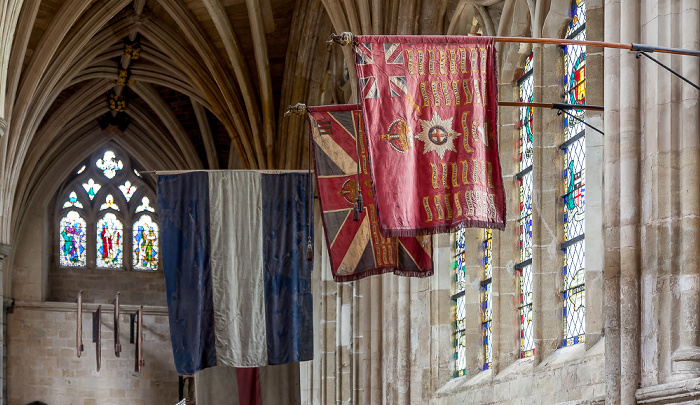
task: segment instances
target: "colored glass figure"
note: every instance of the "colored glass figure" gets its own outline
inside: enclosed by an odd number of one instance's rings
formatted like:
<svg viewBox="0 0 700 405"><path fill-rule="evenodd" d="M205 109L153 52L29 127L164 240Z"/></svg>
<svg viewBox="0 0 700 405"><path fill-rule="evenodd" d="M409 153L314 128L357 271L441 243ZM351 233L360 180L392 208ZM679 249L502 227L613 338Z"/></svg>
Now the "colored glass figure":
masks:
<svg viewBox="0 0 700 405"><path fill-rule="evenodd" d="M115 209L113 210L119 211L119 206L115 203L114 198L112 194L108 194L106 197L106 202L100 206L100 210L111 209Z"/></svg>
<svg viewBox="0 0 700 405"><path fill-rule="evenodd" d="M106 151L103 158L96 160L96 166L103 171L103 174L109 179L114 178L117 172L123 168L123 163L121 160L117 160L114 151Z"/></svg>
<svg viewBox="0 0 700 405"><path fill-rule="evenodd" d="M146 270L157 270L158 264L158 254L159 250L158 245L158 225L152 221L151 217L147 215L142 215L133 225L133 265L135 269Z"/></svg>
<svg viewBox="0 0 700 405"><path fill-rule="evenodd" d="M60 251L60 266L81 267L86 266L86 221L75 211L69 211L60 221L60 241L59 245Z"/></svg>
<svg viewBox="0 0 700 405"><path fill-rule="evenodd" d="M68 201L64 203L63 208L75 207L79 208L83 208L83 206L78 199L77 195L75 191L72 191L69 195Z"/></svg>
<svg viewBox="0 0 700 405"><path fill-rule="evenodd" d="M564 300L563 314L565 335L563 345L568 346L585 341L585 177L585 125L574 118L567 117L565 121L565 139L567 143L564 149L565 159L565 179L566 193L563 197L564 207L564 244L565 260L563 272L564 283L562 295ZM586 46L568 45L565 49L565 103L585 105L585 72ZM574 15L567 32L567 39L586 40L586 30L585 1L577 0L574 3ZM584 110L572 110L572 114L581 120L585 118Z"/></svg>
<svg viewBox="0 0 700 405"><path fill-rule="evenodd" d="M484 352L483 370L490 369L492 362L492 230L487 228L484 232L483 248L484 252L484 268L483 279L481 283L481 302L482 324L482 329Z"/></svg>
<svg viewBox="0 0 700 405"><path fill-rule="evenodd" d="M461 229L455 232L454 256L453 267L455 271L455 291L452 297L455 308L455 364L456 376L461 376L465 374L466 370L466 311L465 292L466 284L465 243L465 230Z"/></svg>
<svg viewBox="0 0 700 405"><path fill-rule="evenodd" d="M127 180L124 184L119 186L119 188L122 192L127 202L129 202L131 198L136 191L137 187L132 185L130 181Z"/></svg>
<svg viewBox="0 0 700 405"><path fill-rule="evenodd" d="M100 189L101 185L97 183L96 184L92 178L90 178L88 182L83 184L83 187L91 200L92 200Z"/></svg>
<svg viewBox="0 0 700 405"><path fill-rule="evenodd" d="M534 343L532 317L532 267L530 263L532 256L532 208L533 176L532 172L533 158L533 107L520 107L519 111L520 125L519 150L519 208L520 213L519 222L519 242L520 262L518 266L520 293L519 304L521 357L528 357L534 355ZM532 102L534 93L533 58L531 53L526 60L525 68L521 77L518 81L521 102Z"/></svg>
<svg viewBox="0 0 700 405"><path fill-rule="evenodd" d="M136 213L139 213L144 211L155 212L155 209L149 205L150 201L148 197L143 197L142 200L142 204L136 208Z"/></svg>
<svg viewBox="0 0 700 405"><path fill-rule="evenodd" d="M86 168L86 167L84 164L77 172L76 174L81 174Z"/></svg>
<svg viewBox="0 0 700 405"><path fill-rule="evenodd" d="M97 223L97 266L107 268L118 268L122 267L123 226L114 213L106 213Z"/></svg>

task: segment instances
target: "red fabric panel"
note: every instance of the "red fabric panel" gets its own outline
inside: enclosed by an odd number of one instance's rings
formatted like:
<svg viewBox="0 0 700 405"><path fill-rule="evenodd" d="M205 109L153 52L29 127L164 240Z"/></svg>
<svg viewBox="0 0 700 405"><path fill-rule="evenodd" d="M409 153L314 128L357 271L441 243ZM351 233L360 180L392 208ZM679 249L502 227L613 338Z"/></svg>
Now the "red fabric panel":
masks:
<svg viewBox="0 0 700 405"><path fill-rule="evenodd" d="M260 375L259 368L236 368L236 375L238 388L239 404L242 405L262 405L262 401L260 385Z"/></svg>
<svg viewBox="0 0 700 405"><path fill-rule="evenodd" d="M464 226L504 229L506 213L505 197L498 155L497 132L497 94L496 53L492 38L468 36L356 36L354 45L360 97L367 132L372 181L374 188L380 227L385 236L411 236L447 232Z"/></svg>

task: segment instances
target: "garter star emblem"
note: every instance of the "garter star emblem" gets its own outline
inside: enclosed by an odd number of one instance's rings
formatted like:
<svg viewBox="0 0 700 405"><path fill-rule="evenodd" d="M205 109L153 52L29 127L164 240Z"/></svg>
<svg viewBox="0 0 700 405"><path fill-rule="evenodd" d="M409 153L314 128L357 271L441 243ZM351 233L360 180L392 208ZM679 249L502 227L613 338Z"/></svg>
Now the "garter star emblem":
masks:
<svg viewBox="0 0 700 405"><path fill-rule="evenodd" d="M447 150L455 152L454 139L461 134L453 131L452 126L452 118L446 119L442 119L435 113L431 120L420 120L422 131L416 135L416 138L424 142L424 155L434 150L438 155L441 160Z"/></svg>
<svg viewBox="0 0 700 405"><path fill-rule="evenodd" d="M388 126L387 134L381 135L380 139L388 141L392 148L400 153L404 153L411 149L412 138L408 124L403 119L396 119Z"/></svg>

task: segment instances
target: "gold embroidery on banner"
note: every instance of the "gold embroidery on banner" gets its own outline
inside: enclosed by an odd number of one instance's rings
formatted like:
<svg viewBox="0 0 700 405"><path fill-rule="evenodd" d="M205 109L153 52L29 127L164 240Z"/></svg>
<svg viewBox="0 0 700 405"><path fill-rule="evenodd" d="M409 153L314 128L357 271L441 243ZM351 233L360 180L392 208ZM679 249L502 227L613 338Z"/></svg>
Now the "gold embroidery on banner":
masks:
<svg viewBox="0 0 700 405"><path fill-rule="evenodd" d="M436 74L435 73L435 68L434 64L435 64L434 60L435 58L434 51L432 50L428 50L429 68L429 73L432 75Z"/></svg>
<svg viewBox="0 0 700 405"><path fill-rule="evenodd" d="M418 74L420 75L424 75L424 51L422 50L418 50Z"/></svg>
<svg viewBox="0 0 700 405"><path fill-rule="evenodd" d="M445 194L444 199L445 203L446 215L446 220L451 220L452 218L452 209L450 203L450 194Z"/></svg>
<svg viewBox="0 0 700 405"><path fill-rule="evenodd" d="M451 163L452 173L452 186L455 187L459 187L458 178L458 167L456 163Z"/></svg>
<svg viewBox="0 0 700 405"><path fill-rule="evenodd" d="M474 72L477 72L477 50L474 48L469 48L470 52L471 59L470 61L471 63L472 75L473 77Z"/></svg>
<svg viewBox="0 0 700 405"><path fill-rule="evenodd" d="M422 95L424 100L423 105L425 107L429 106L429 100L425 85L426 84L425 82L421 82L420 85Z"/></svg>
<svg viewBox="0 0 700 405"><path fill-rule="evenodd" d="M459 88L458 81L452 81L452 87L455 98L455 104L456 106L460 105L460 101Z"/></svg>
<svg viewBox="0 0 700 405"><path fill-rule="evenodd" d="M447 82L442 82L443 93L445 98L445 106L450 106L451 104L451 98L449 93L448 84Z"/></svg>
<svg viewBox="0 0 700 405"><path fill-rule="evenodd" d="M436 164L432 163L429 163L430 166L432 171L431 182L432 180L432 186L434 189L438 189L439 188L437 180L437 168Z"/></svg>
<svg viewBox="0 0 700 405"><path fill-rule="evenodd" d="M440 106L440 100L438 88L437 89L438 82L433 81L431 84L432 89L435 100L434 99L435 103L434 106Z"/></svg>
<svg viewBox="0 0 700 405"><path fill-rule="evenodd" d="M408 70L410 75L415 75L414 63L414 59L413 50L406 50Z"/></svg>
<svg viewBox="0 0 700 405"><path fill-rule="evenodd" d="M480 87L481 87L479 79L474 79L473 81L474 101L475 104L482 104L481 91Z"/></svg>
<svg viewBox="0 0 700 405"><path fill-rule="evenodd" d="M477 160L476 159L472 159L473 166L472 177L472 181L476 184L481 184L479 173L479 165Z"/></svg>
<svg viewBox="0 0 700 405"><path fill-rule="evenodd" d="M423 203L426 214L427 220L426 218L426 222L431 222L432 220L432 212L429 203L429 197L427 196L426 195L423 199Z"/></svg>
<svg viewBox="0 0 700 405"><path fill-rule="evenodd" d="M486 163L485 161L481 161L481 184L483 185L487 185L486 178Z"/></svg>
<svg viewBox="0 0 700 405"><path fill-rule="evenodd" d="M494 188L493 179L493 166L492 162L488 162L487 165L487 170L488 168L487 175L487 184L489 188Z"/></svg>
<svg viewBox="0 0 700 405"><path fill-rule="evenodd" d="M455 193L454 196L455 214L455 218L458 218L462 216L462 209L459 200L459 193Z"/></svg>
<svg viewBox="0 0 700 405"><path fill-rule="evenodd" d="M447 180L447 164L442 162L441 161L442 172L442 176L443 188L447 189L449 186Z"/></svg>
<svg viewBox="0 0 700 405"><path fill-rule="evenodd" d="M488 101L487 99L488 99L487 95L488 95L486 83L486 81L487 79L485 75L484 78L480 83L482 85L481 92L480 92L483 96L483 105L486 106Z"/></svg>
<svg viewBox="0 0 700 405"><path fill-rule="evenodd" d="M463 168L462 177L463 185L467 185L471 184L468 179L468 162L466 161L462 161Z"/></svg>
<svg viewBox="0 0 700 405"><path fill-rule="evenodd" d="M464 149L465 148L466 153L473 153L474 151L471 147L469 143L469 127L467 123L467 119L468 117L469 111L464 111L462 117L463 140Z"/></svg>
<svg viewBox="0 0 700 405"><path fill-rule="evenodd" d="M486 73L486 65L487 53L486 49L482 49L484 48L480 49L481 55L481 73L485 75Z"/></svg>
<svg viewBox="0 0 700 405"><path fill-rule="evenodd" d="M387 247L388 253L387 262L386 260L385 264L390 264L394 262L393 246L390 243Z"/></svg>
<svg viewBox="0 0 700 405"><path fill-rule="evenodd" d="M471 104L472 102L472 95L469 89L469 81L467 80L463 80L462 82L462 86L464 90L465 94L465 100L464 104Z"/></svg>
<svg viewBox="0 0 700 405"><path fill-rule="evenodd" d="M474 215L474 207L472 199L472 196L473 192L469 190L468 190L466 191L465 192L465 196L467 207L467 211L466 216L471 217L475 216Z"/></svg>
<svg viewBox="0 0 700 405"><path fill-rule="evenodd" d="M468 72L467 68L466 59L466 50L462 48L459 49L460 53L460 63L461 73L466 73Z"/></svg>
<svg viewBox="0 0 700 405"><path fill-rule="evenodd" d="M446 63L446 58L445 51L443 50L439 50L439 59L440 57L439 65L440 73L443 75L447 73L446 70L445 61Z"/></svg>
<svg viewBox="0 0 700 405"><path fill-rule="evenodd" d="M437 220L443 220L444 218L444 213L442 208L440 195L435 195L434 198L435 203L438 217Z"/></svg>
<svg viewBox="0 0 700 405"><path fill-rule="evenodd" d="M451 49L449 50L450 54L450 72L451 74L455 74L457 73L456 68L456 54L455 50Z"/></svg>
<svg viewBox="0 0 700 405"><path fill-rule="evenodd" d="M494 194L488 194L489 212L489 216L488 216L490 220L495 220L497 216L494 198Z"/></svg>
<svg viewBox="0 0 700 405"><path fill-rule="evenodd" d="M387 263L387 249L385 244L384 246L382 246L383 259L382 263L385 264Z"/></svg>

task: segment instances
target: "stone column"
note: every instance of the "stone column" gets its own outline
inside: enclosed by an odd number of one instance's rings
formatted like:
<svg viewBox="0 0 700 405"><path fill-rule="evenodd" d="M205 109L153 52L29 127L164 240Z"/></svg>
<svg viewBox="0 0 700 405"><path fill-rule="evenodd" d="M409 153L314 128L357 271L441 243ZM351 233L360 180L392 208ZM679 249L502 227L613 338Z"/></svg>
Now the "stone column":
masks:
<svg viewBox="0 0 700 405"><path fill-rule="evenodd" d="M4 261L9 255L11 249L9 245L0 244L0 302L3 302L3 309L0 313L0 322L2 325L2 334L0 334L0 347L2 351L2 359L0 363L0 385L2 389L0 392L0 404L5 404L6 402L7 382L5 377L6 375L6 326L5 315L6 307L4 303L4 288L3 284L4 266Z"/></svg>

